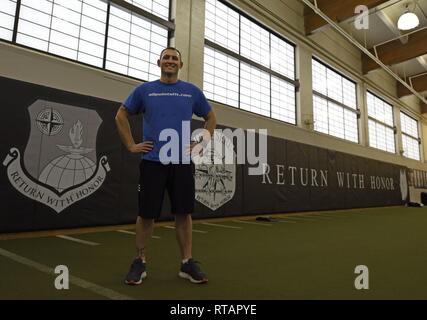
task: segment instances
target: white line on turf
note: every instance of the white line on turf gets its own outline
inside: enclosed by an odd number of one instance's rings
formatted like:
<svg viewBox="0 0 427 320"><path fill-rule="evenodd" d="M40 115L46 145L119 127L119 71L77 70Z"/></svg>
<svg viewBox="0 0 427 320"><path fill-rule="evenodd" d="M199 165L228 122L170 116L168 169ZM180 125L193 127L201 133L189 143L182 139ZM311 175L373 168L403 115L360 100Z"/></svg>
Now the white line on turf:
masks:
<svg viewBox="0 0 427 320"><path fill-rule="evenodd" d="M325 216L333 218L346 218L346 216L338 214L325 214Z"/></svg>
<svg viewBox="0 0 427 320"><path fill-rule="evenodd" d="M211 223L205 223L207 222L201 224L205 225L219 227L234 229L243 229L240 227L238 227L226 225Z"/></svg>
<svg viewBox="0 0 427 320"><path fill-rule="evenodd" d="M262 226L266 226L271 227L272 225L270 224L258 222L245 221L241 220L232 220L233 222L247 224Z"/></svg>
<svg viewBox="0 0 427 320"><path fill-rule="evenodd" d="M67 240L75 242L92 246L97 246L101 244L89 241L83 240L68 236L62 235L57 235L56 237Z"/></svg>
<svg viewBox="0 0 427 320"><path fill-rule="evenodd" d="M136 235L136 233L132 231L124 230L115 230L118 232L126 234L135 235ZM160 237L158 236L152 235L152 238L156 239L160 239Z"/></svg>
<svg viewBox="0 0 427 320"><path fill-rule="evenodd" d="M109 289L75 276L69 275L69 281L73 284L82 288L93 292L104 297L115 300L134 300L130 297ZM8 258L14 261L27 266L42 272L54 276L56 276L54 269L24 257L0 248L0 255Z"/></svg>
<svg viewBox="0 0 427 320"><path fill-rule="evenodd" d="M332 220L333 218L334 217L330 217L318 214L309 214L303 217L310 217L317 218L325 220Z"/></svg>
<svg viewBox="0 0 427 320"><path fill-rule="evenodd" d="M124 230L115 230L118 232L131 235L136 235L136 233L132 231Z"/></svg>
<svg viewBox="0 0 427 320"><path fill-rule="evenodd" d="M205 234L209 232L200 230L195 229L192 229L193 232L197 233L201 233ZM175 227L173 226L163 226L166 228L171 229L175 229Z"/></svg>
<svg viewBox="0 0 427 320"><path fill-rule="evenodd" d="M285 217L282 219L288 219L296 221L308 221L306 222L313 221L320 221L315 219L310 218L298 217Z"/></svg>

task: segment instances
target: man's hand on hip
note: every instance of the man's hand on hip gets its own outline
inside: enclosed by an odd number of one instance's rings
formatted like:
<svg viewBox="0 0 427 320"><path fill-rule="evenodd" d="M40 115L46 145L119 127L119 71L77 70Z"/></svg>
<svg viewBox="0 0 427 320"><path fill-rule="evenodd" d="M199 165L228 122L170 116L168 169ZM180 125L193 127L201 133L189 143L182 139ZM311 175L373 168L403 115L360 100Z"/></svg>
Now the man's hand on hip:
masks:
<svg viewBox="0 0 427 320"><path fill-rule="evenodd" d="M128 148L131 153L145 153L150 152L153 148L153 142L151 141L145 141L142 143L134 144Z"/></svg>

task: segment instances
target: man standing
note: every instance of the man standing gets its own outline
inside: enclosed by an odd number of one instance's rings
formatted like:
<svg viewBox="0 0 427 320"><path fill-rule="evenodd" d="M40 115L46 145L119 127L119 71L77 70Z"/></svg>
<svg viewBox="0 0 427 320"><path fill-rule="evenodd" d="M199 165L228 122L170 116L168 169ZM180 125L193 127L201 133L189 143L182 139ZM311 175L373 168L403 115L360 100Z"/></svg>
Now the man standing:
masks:
<svg viewBox="0 0 427 320"><path fill-rule="evenodd" d="M115 118L117 127L122 141L129 151L133 153L142 153L142 159L140 165L139 215L136 222L136 239L137 255L131 265L130 270L125 279L125 283L131 285L140 284L147 275L146 268L146 250L154 228L154 220L160 216L164 193L167 189L171 202L171 210L175 217L176 236L182 259L179 276L189 280L194 283L206 283L208 279L192 256L192 221L191 214L194 210L195 193L194 164L186 160L186 153L182 151L184 146L188 147L187 152L194 154L201 152L211 137L216 126L216 118L202 91L192 84L178 79L178 74L183 65L181 54L176 48L168 47L161 52L160 58L157 63L161 70L161 79L145 83L137 87L120 107ZM183 141L182 130L184 124L190 123L193 113L205 119L205 131L200 142ZM176 131L179 138L180 150L179 154L166 157L162 149L168 142L161 136L164 129ZM129 115L143 113L143 138L141 143L135 143L130 130Z"/></svg>

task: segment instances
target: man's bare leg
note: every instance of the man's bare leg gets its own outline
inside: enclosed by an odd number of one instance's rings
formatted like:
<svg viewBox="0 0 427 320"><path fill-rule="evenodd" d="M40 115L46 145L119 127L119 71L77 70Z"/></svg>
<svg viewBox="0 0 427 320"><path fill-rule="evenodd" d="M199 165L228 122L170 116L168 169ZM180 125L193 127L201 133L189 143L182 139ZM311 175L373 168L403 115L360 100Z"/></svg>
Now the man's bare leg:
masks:
<svg viewBox="0 0 427 320"><path fill-rule="evenodd" d="M151 240L154 228L154 219L145 219L138 216L136 223L136 241L137 257L141 258L145 263L145 261L147 248L150 240Z"/></svg>
<svg viewBox="0 0 427 320"><path fill-rule="evenodd" d="M146 278L147 274L145 264L146 253L148 245L153 233L154 225L154 219L144 219L138 216L136 223L136 242L137 254L135 260L133 261L129 271L125 279L125 283L129 285L137 285L141 284L143 279Z"/></svg>
<svg viewBox="0 0 427 320"><path fill-rule="evenodd" d="M206 276L200 269L196 261L192 260L192 219L190 213L185 215L175 215L176 234L181 253L182 261L181 267L178 275L183 278L187 279L194 283L206 283L208 280Z"/></svg>
<svg viewBox="0 0 427 320"><path fill-rule="evenodd" d="M175 214L175 220L176 236L180 249L182 260L190 259L192 256L192 219L190 214Z"/></svg>

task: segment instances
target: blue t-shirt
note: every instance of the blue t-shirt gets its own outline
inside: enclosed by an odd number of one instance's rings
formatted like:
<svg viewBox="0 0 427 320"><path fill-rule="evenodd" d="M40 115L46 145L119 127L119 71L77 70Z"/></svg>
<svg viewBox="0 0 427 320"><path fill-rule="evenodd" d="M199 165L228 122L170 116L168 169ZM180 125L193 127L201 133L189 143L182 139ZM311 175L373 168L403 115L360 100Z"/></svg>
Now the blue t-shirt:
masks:
<svg viewBox="0 0 427 320"><path fill-rule="evenodd" d="M171 129L175 130L179 139L179 158L171 152L167 153L174 159L172 162L182 162L183 157L182 148L190 144L189 126L193 113L200 117L205 117L211 110L209 103L201 90L193 84L179 80L173 84L162 83L160 80L140 84L130 95L123 104L130 114L136 114L143 113L143 136L142 141L154 141L154 149L143 155L143 159L154 161L160 161L160 151L163 145L168 144L163 151L171 148L170 139L164 141L160 141L160 135L163 129ZM163 131L163 135L168 136L171 130Z"/></svg>

